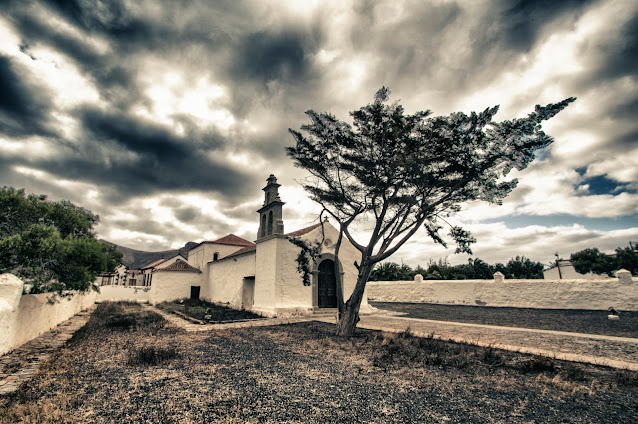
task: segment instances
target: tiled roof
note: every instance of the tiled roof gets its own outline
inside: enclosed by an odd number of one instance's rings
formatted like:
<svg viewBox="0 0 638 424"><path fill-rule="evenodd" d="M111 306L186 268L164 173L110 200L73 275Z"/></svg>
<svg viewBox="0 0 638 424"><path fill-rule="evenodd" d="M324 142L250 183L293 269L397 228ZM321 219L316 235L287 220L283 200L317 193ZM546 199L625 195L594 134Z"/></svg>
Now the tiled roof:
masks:
<svg viewBox="0 0 638 424"><path fill-rule="evenodd" d="M154 270L154 272L183 272L198 273L202 273L199 269L190 265L181 259L177 259L176 262L164 268Z"/></svg>
<svg viewBox="0 0 638 424"><path fill-rule="evenodd" d="M166 261L168 259L159 259L145 266L141 267L142 270L155 267L156 266Z"/></svg>
<svg viewBox="0 0 638 424"><path fill-rule="evenodd" d="M211 243L228 245L243 246L252 246L255 244L252 242L244 239L233 234L229 234L221 238L213 241Z"/></svg>
<svg viewBox="0 0 638 424"><path fill-rule="evenodd" d="M254 245L248 246L230 254L220 259L221 260L232 257L238 256L256 251L256 244L252 244Z"/></svg>
<svg viewBox="0 0 638 424"><path fill-rule="evenodd" d="M255 244L233 234L229 234L221 238L213 241L203 241L198 244L190 249L189 248L189 252L203 244L216 244L238 246L251 246Z"/></svg>
<svg viewBox="0 0 638 424"><path fill-rule="evenodd" d="M322 225L322 223L318 223L311 226L289 233L286 234L286 236L293 237L298 237L308 233Z"/></svg>

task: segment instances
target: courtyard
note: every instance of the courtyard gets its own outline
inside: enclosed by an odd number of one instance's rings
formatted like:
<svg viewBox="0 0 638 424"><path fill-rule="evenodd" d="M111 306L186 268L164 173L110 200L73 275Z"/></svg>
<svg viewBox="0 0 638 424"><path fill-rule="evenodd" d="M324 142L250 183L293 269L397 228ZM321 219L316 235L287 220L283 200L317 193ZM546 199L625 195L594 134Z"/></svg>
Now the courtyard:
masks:
<svg viewBox="0 0 638 424"><path fill-rule="evenodd" d="M188 332L167 322L163 317L137 304L106 304L98 306L85 327L41 365L35 375L14 394L0 398L0 422L409 422L635 422L638 417L638 378L635 372L578 363L438 340L432 337L416 337L408 331L397 334L362 329L352 338L334 337L331 324L313 321L285 325Z"/></svg>

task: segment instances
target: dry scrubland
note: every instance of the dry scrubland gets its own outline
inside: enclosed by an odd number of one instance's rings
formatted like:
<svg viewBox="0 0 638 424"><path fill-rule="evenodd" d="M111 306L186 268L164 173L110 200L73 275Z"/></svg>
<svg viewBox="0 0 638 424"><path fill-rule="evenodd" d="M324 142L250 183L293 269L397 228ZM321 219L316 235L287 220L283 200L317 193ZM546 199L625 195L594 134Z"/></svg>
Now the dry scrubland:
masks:
<svg viewBox="0 0 638 424"><path fill-rule="evenodd" d="M34 376L33 380L10 397L0 398L0 422L7 422L348 422L593 422L638 423L638 377L636 373L624 372L415 337L408 334L391 335L370 331L359 331L353 339L335 337L329 324L313 323L189 334L180 329L166 327L164 319L133 304L101 304L85 327Z"/></svg>

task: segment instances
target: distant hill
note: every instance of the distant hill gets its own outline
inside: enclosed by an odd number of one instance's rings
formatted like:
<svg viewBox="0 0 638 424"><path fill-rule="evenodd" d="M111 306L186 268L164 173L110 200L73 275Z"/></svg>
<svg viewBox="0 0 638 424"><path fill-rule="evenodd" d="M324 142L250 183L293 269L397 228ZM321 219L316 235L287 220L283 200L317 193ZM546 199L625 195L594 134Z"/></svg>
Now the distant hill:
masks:
<svg viewBox="0 0 638 424"><path fill-rule="evenodd" d="M199 244L194 242L188 242L182 248L178 249L154 252L149 252L132 249L101 239L100 238L99 242L114 246L117 248L115 249L123 254L122 263L130 269L139 269L144 266L160 259L168 259L180 254L187 259L187 251Z"/></svg>

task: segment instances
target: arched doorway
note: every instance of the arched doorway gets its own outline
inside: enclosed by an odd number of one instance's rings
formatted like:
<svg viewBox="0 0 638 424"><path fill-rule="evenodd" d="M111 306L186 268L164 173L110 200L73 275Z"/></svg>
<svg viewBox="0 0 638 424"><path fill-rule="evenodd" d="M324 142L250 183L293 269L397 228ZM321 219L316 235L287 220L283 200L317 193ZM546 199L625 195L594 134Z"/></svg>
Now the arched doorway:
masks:
<svg viewBox="0 0 638 424"><path fill-rule="evenodd" d="M317 292L318 308L337 308L336 286L335 269L335 264L333 260L327 259L319 263L318 272L318 281Z"/></svg>

